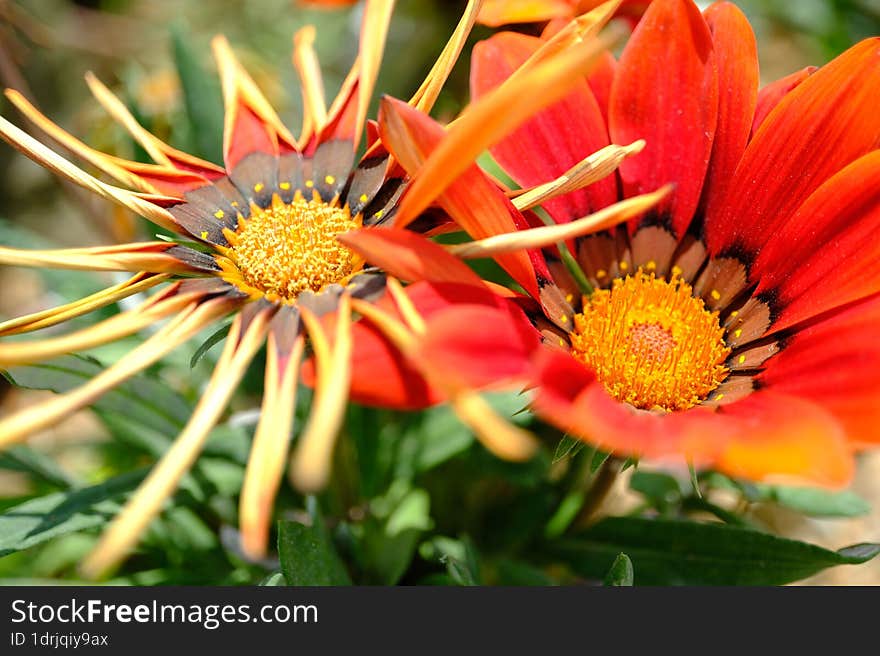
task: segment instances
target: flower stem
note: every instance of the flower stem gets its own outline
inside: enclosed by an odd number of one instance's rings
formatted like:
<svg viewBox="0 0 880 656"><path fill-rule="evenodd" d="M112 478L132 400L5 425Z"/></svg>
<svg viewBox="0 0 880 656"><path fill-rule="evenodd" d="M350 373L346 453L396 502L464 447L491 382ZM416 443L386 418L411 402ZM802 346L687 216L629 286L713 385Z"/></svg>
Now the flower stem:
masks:
<svg viewBox="0 0 880 656"><path fill-rule="evenodd" d="M621 470L622 461L610 455L601 466L594 476L592 484L587 492L584 502L577 516L571 524L571 529L578 529L583 528L590 524L608 496Z"/></svg>

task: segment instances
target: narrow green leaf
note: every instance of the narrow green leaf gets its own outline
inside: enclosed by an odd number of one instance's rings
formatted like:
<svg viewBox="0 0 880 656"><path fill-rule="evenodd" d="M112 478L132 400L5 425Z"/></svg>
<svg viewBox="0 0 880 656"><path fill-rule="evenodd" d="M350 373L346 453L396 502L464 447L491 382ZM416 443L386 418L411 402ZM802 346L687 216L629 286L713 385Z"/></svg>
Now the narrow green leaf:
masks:
<svg viewBox="0 0 880 656"><path fill-rule="evenodd" d="M191 406L166 385L148 375L143 374L133 377L102 396L91 407L100 414L109 412L146 426L159 433L170 436L176 435L188 421L192 410ZM87 382L105 369L96 359L81 356L69 355L42 364L11 367L7 372L9 379L17 386L30 389L50 390L57 393L67 392Z"/></svg>
<svg viewBox="0 0 880 656"><path fill-rule="evenodd" d="M803 579L827 568L838 565L865 563L880 552L880 544L859 544L835 552L813 545L728 525L657 519L615 517L606 519L569 539L560 541L547 547L553 556L569 564L578 574L589 578L602 579L619 553L626 553L639 565L635 573L635 583L643 585L779 585Z"/></svg>
<svg viewBox="0 0 880 656"><path fill-rule="evenodd" d="M351 581L343 563L336 552L329 537L322 526L315 525L309 526L293 521L280 521L279 527L278 545L282 571L289 585L302 586L328 586L351 585Z"/></svg>
<svg viewBox="0 0 880 656"><path fill-rule="evenodd" d="M564 459L575 456L586 444L582 441L565 434L557 445L553 456L552 463L555 464Z"/></svg>
<svg viewBox="0 0 880 656"><path fill-rule="evenodd" d="M632 586L634 579L634 572L632 563L629 557L623 553L619 553L605 577L603 582L604 586L623 587Z"/></svg>
<svg viewBox="0 0 880 656"><path fill-rule="evenodd" d="M146 470L137 470L113 478L98 485L69 492L60 492L32 499L7 510L0 517L0 556L31 547L56 536L104 525L118 510L119 503L125 494L135 488L146 475Z"/></svg>
<svg viewBox="0 0 880 656"><path fill-rule="evenodd" d="M853 517L862 516L869 513L871 509L870 503L852 491L837 491L807 487L795 487L752 483L747 481L734 480L716 472L710 472L701 478L706 484L723 489L738 491L750 502L775 503L805 515L815 517Z"/></svg>
<svg viewBox="0 0 880 656"><path fill-rule="evenodd" d="M218 162L222 161L223 107L219 84L215 76L209 75L201 64L195 50L191 45L187 32L183 25L179 23L172 26L171 33L174 60L181 83L186 111L197 155L210 161Z"/></svg>
<svg viewBox="0 0 880 656"><path fill-rule="evenodd" d="M207 353L211 348L226 338L229 328L228 324L221 327L207 338L196 350L190 360L190 368L194 368L198 363Z"/></svg>
<svg viewBox="0 0 880 656"><path fill-rule="evenodd" d="M856 517L868 514L871 509L870 503L852 491L833 491L814 488L759 485L758 487L769 500L808 516L817 517Z"/></svg>
<svg viewBox="0 0 880 656"><path fill-rule="evenodd" d="M0 454L0 469L4 469L27 473L57 488L66 489L74 486L75 480L52 460L39 452L23 445L16 445Z"/></svg>

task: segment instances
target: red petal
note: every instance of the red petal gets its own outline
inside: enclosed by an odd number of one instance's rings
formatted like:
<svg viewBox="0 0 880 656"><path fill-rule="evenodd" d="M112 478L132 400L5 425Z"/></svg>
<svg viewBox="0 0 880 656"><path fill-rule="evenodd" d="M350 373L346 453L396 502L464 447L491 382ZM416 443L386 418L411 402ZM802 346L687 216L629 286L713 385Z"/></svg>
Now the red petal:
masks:
<svg viewBox="0 0 880 656"><path fill-rule="evenodd" d="M880 151L874 151L852 163L817 189L789 221L772 234L753 265L751 273L759 282L756 293L772 293L772 306L779 309L773 325L774 329L783 329L806 319L880 291L880 278L877 274L877 265L880 260L880 247L876 235L880 222Z"/></svg>
<svg viewBox="0 0 880 656"><path fill-rule="evenodd" d="M534 401L534 408L538 414L559 428L600 447L620 454L651 458L667 458L674 456L702 464L711 462L725 445L730 429L717 414L706 408L697 408L684 412L661 414L635 409L610 397L591 371L566 352L549 349L539 354L536 363L539 383Z"/></svg>
<svg viewBox="0 0 880 656"><path fill-rule="evenodd" d="M759 78L756 40L752 29L743 13L734 5L728 2L712 4L704 15L713 37L714 55L718 70L719 105L717 123L710 162L703 192L703 204L711 214L714 204L721 198L748 142L756 104Z"/></svg>
<svg viewBox="0 0 880 656"><path fill-rule="evenodd" d="M463 262L438 244L414 232L403 229L391 228L368 228L338 236L338 240L364 257L366 261L380 268L391 275L404 281L413 282L424 280L435 282L455 282L472 285L483 286L479 276Z"/></svg>
<svg viewBox="0 0 880 656"><path fill-rule="evenodd" d="M696 210L710 157L718 110L717 74L709 30L697 7L689 0L654 0L634 32L621 57L611 93L609 116L611 141L625 145L643 138L648 143L642 153L623 162L619 170L625 197L654 191L669 182L677 185L674 194L657 210L679 237L684 233Z"/></svg>
<svg viewBox="0 0 880 656"><path fill-rule="evenodd" d="M608 145L607 130L598 104L587 82L583 81L561 101L538 113L490 149L495 160L522 187L532 187L557 178L590 154ZM475 45L471 62L471 95L476 100L501 84L544 44L541 39L512 32L503 32ZM615 178L610 176L594 185L548 201L543 205L557 222L564 222L587 215L614 202L617 194Z"/></svg>
<svg viewBox="0 0 880 656"><path fill-rule="evenodd" d="M606 51L599 59L592 71L588 76L588 83L598 104L606 125L608 124L609 116L608 117L612 84L617 71L617 61L612 53Z"/></svg>
<svg viewBox="0 0 880 656"><path fill-rule="evenodd" d="M830 411L843 425L850 440L856 443L876 443L880 442L880 375L880 345L876 340L877 328L880 324L880 296L876 295L854 304L798 331L786 341L785 348L766 363L764 372L760 374L760 382L768 388L808 399Z"/></svg>
<svg viewBox="0 0 880 656"><path fill-rule="evenodd" d="M481 305L456 305L435 313L427 323L426 333L420 341L419 359L435 376L454 387L481 388L524 378L533 352L540 345L540 336L519 308L511 302L500 308Z"/></svg>
<svg viewBox="0 0 880 656"><path fill-rule="evenodd" d="M752 133L755 133L769 114L786 95L817 70L817 66L809 66L801 70L768 84L759 91L752 127Z"/></svg>
<svg viewBox="0 0 880 656"><path fill-rule="evenodd" d="M353 347L350 398L357 402L373 406L410 410L424 408L442 401L442 395L428 385L414 365L367 320L362 320L352 326Z"/></svg>
<svg viewBox="0 0 880 656"><path fill-rule="evenodd" d="M844 438L842 427L832 416L817 405L792 396L765 390L753 394L738 402L725 407L722 414L735 422L738 427L717 462L717 467L722 471L733 476L756 480L782 480L788 482L807 482L826 486L839 487L847 484L852 478L854 467L851 451Z"/></svg>
<svg viewBox="0 0 880 656"><path fill-rule="evenodd" d="M748 254L756 253L772 233L789 220L812 192L846 165L875 148L880 142L880 114L875 106L880 88L880 38L866 40L851 48L805 80L785 97L765 120L749 145L730 183L726 197L719 205L718 211L707 217L706 237L712 255L733 247Z"/></svg>
<svg viewBox="0 0 880 656"><path fill-rule="evenodd" d="M203 186L209 183L209 179L197 174L155 165L125 161L114 158L113 162L120 166L154 187L162 194L182 198L185 193Z"/></svg>

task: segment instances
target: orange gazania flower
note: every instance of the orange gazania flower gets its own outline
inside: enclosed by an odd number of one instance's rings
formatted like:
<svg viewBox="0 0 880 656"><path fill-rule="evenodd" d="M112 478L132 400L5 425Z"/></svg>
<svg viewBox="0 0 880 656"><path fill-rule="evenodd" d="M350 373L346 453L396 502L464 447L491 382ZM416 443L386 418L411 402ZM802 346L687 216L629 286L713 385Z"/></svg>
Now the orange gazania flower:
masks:
<svg viewBox="0 0 880 656"><path fill-rule="evenodd" d="M473 215L507 216L520 225L531 221L522 198L549 185L560 185L583 169L585 153L644 138L644 150L621 161L617 173L588 187L542 202L576 265L565 267L559 251L532 252L533 276L515 277L533 300L527 302L547 345L536 357L534 410L561 429L614 452L652 458L676 457L746 478L789 477L829 485L844 485L853 474L852 450L879 441L880 354L874 336L880 324L880 275L876 273L877 253L870 239L880 225L880 118L871 101L880 91L880 39L862 41L819 70L801 72L758 90L756 44L748 21L734 5L719 2L702 14L691 0L655 0L607 77L599 70L562 101L535 116L491 149L495 160L526 190L511 201L476 168L468 169L436 200L466 229L487 223ZM449 154L463 146L454 128L445 140L431 119L389 100L380 119L384 142L416 178L403 201L398 223L404 223L448 181ZM478 45L473 55L472 86L475 96L495 94L542 43L540 39L503 32ZM573 219L643 197L654 193L656 204L620 225L599 225L599 233L571 240L564 229ZM422 146L423 161L414 161L402 151L403 135ZM480 207L461 202L477 188Z"/></svg>

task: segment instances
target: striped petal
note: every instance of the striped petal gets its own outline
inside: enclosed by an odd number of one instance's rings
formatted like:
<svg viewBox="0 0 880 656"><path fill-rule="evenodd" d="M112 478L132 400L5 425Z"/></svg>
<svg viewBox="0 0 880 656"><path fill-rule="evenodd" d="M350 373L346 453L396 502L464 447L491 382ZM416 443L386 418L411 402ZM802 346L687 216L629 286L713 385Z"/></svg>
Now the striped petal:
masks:
<svg viewBox="0 0 880 656"><path fill-rule="evenodd" d="M254 152L260 152L275 155L285 151L296 150L295 141L274 110L235 57L225 38L219 35L212 40L212 46L220 74L223 91L225 116L223 152L226 170L230 171L246 156Z"/></svg>
<svg viewBox="0 0 880 656"><path fill-rule="evenodd" d="M861 446L880 443L880 404L876 403L880 395L880 347L876 339L877 327L880 323L880 296L874 295L810 323L786 338L781 352L766 362L764 370L758 377L761 385L769 389L808 400L832 413L843 426L850 442Z"/></svg>
<svg viewBox="0 0 880 656"><path fill-rule="evenodd" d="M0 116L0 137L34 161L64 178L102 197L129 209L163 227L176 232L178 228L175 221L168 211L154 202L150 202L150 197L137 194L102 182L85 172L37 141L5 119ZM156 200L176 202L175 198L167 199L160 197Z"/></svg>
<svg viewBox="0 0 880 656"><path fill-rule="evenodd" d="M704 15L712 35L714 56L718 71L718 115L710 162L707 170L702 202L706 212L711 213L723 195L748 142L755 111L759 78L756 39L747 18L736 6L728 2L721 2L711 5Z"/></svg>
<svg viewBox="0 0 880 656"><path fill-rule="evenodd" d="M186 274L211 272L219 270L212 257L209 255L167 242L142 242L136 243L88 248L43 250L22 250L0 247L0 264L15 266L47 267L93 271L119 271Z"/></svg>
<svg viewBox="0 0 880 656"><path fill-rule="evenodd" d="M522 187L531 187L558 177L579 163L586 153L592 153L608 146L607 129L598 104L585 78L576 84L563 99L539 112L490 148L493 158ZM500 85L542 46L541 39L511 32L503 32L475 45L471 61L471 97L478 100ZM617 197L617 181L611 177L544 202L544 207L557 222L569 221L611 204Z"/></svg>
<svg viewBox="0 0 880 656"><path fill-rule="evenodd" d="M620 59L611 92L609 115L610 138L614 143L628 143L643 138L648 145L640 156L623 162L619 170L625 196L640 194L670 183L676 184L675 193L652 219L678 237L682 236L690 223L698 204L711 153L718 113L718 92L717 69L710 32L697 7L689 0L654 0L634 32Z"/></svg>
<svg viewBox="0 0 880 656"><path fill-rule="evenodd" d="M332 345L318 318L303 307L302 315L315 355L317 370L314 402L308 421L296 445L290 461L290 478L295 487L304 492L316 492L325 486L329 478L334 447L344 416L345 405L348 399L351 371L352 338L350 318L351 300L346 294L341 299L336 322L335 336Z"/></svg>
<svg viewBox="0 0 880 656"><path fill-rule="evenodd" d="M366 261L398 279L410 282L425 280L436 282L455 282L480 286L482 282L475 272L438 244L417 233L396 228L376 228L347 233L338 237L339 241L362 256Z"/></svg>
<svg viewBox="0 0 880 656"><path fill-rule="evenodd" d="M880 151L875 150L849 165L816 190L788 221L773 233L755 261L750 273L759 283L755 293L769 302L774 312L772 328L779 330L880 291L880 278L875 271L880 253L875 237L880 221Z"/></svg>
<svg viewBox="0 0 880 656"><path fill-rule="evenodd" d="M756 133L759 128L766 118L785 96L819 68L815 66L808 66L801 70L779 79L764 86L759 92L757 99L752 128L752 134Z"/></svg>
<svg viewBox="0 0 880 656"><path fill-rule="evenodd" d="M765 120L749 144L730 182L726 196L716 212L706 218L706 240L711 255L734 251L748 258L754 255L777 229L786 224L811 194L834 174L856 159L876 148L880 142L880 112L875 111L874 100L880 90L880 68L877 63L880 52L880 37L860 42L807 78L785 96Z"/></svg>
<svg viewBox="0 0 880 656"><path fill-rule="evenodd" d="M291 326L275 327L275 323L282 314L291 312L284 307L273 321L273 327L269 334L263 399L260 420L255 433L242 487L239 505L239 515L243 551L253 559L265 558L267 550L273 503L282 479L292 432L298 375L304 348L304 339L300 336L291 341L288 336L278 333L290 330ZM290 322L289 316L285 321Z"/></svg>

